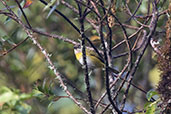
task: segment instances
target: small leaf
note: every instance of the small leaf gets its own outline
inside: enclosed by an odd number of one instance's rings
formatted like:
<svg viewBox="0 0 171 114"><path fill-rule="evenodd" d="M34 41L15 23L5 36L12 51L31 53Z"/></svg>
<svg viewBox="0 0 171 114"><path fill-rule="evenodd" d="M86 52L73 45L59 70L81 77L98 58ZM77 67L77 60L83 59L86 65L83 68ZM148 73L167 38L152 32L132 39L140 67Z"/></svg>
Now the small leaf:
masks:
<svg viewBox="0 0 171 114"><path fill-rule="evenodd" d="M13 41L9 40L7 40L8 43L14 46L16 46L16 45Z"/></svg>
<svg viewBox="0 0 171 114"><path fill-rule="evenodd" d="M147 109L152 102L146 102L144 106L145 109Z"/></svg>
<svg viewBox="0 0 171 114"><path fill-rule="evenodd" d="M1 37L2 42L4 42L10 38L6 35L5 35Z"/></svg>
<svg viewBox="0 0 171 114"><path fill-rule="evenodd" d="M122 5L126 5L126 0L122 0Z"/></svg>
<svg viewBox="0 0 171 114"><path fill-rule="evenodd" d="M47 20L51 14L52 14L55 9L56 9L57 5L54 5L51 9L46 18Z"/></svg>
<svg viewBox="0 0 171 114"><path fill-rule="evenodd" d="M116 3L116 10L120 9L121 8L126 4L126 0L117 0Z"/></svg>
<svg viewBox="0 0 171 114"><path fill-rule="evenodd" d="M17 13L19 18L21 18L22 14L21 10L19 9L18 8Z"/></svg>
<svg viewBox="0 0 171 114"><path fill-rule="evenodd" d="M51 101L48 106L48 110L55 102Z"/></svg>
<svg viewBox="0 0 171 114"><path fill-rule="evenodd" d="M10 17L7 17L4 23L5 24L6 24L12 20Z"/></svg>
<svg viewBox="0 0 171 114"><path fill-rule="evenodd" d="M147 107L146 112L146 114L154 114L154 113L156 109L156 104L152 104L151 106L151 104Z"/></svg>
<svg viewBox="0 0 171 114"><path fill-rule="evenodd" d="M48 99L50 101L52 101L54 98L54 96L49 96Z"/></svg>
<svg viewBox="0 0 171 114"><path fill-rule="evenodd" d="M12 100L18 100L19 98L19 96L11 91L9 88L5 87L1 87L0 92L0 103L4 103L8 102Z"/></svg>
<svg viewBox="0 0 171 114"><path fill-rule="evenodd" d="M20 99L22 100L26 100L30 98L32 98L33 94L32 96L32 92L31 94L26 94L24 93L20 95Z"/></svg>
<svg viewBox="0 0 171 114"><path fill-rule="evenodd" d="M48 6L47 4L43 10L44 11L51 7L56 1L58 6L59 2L59 0L51 0L48 4Z"/></svg>
<svg viewBox="0 0 171 114"><path fill-rule="evenodd" d="M146 94L147 101L148 100L149 102L154 95L158 95L159 94L155 91L151 90L147 92L149 93Z"/></svg>
<svg viewBox="0 0 171 114"><path fill-rule="evenodd" d="M37 90L33 90L33 96L38 97L44 97L45 96L42 92Z"/></svg>
<svg viewBox="0 0 171 114"><path fill-rule="evenodd" d="M26 0L25 4L24 4L23 8L25 8L29 7L32 3L34 1L30 0Z"/></svg>
<svg viewBox="0 0 171 114"><path fill-rule="evenodd" d="M9 6L10 9L17 7L15 5L13 6ZM7 8L3 8L0 10L7 10Z"/></svg>
<svg viewBox="0 0 171 114"><path fill-rule="evenodd" d="M122 1L118 0L116 2L116 9L118 9L119 8L121 3L120 2Z"/></svg>
<svg viewBox="0 0 171 114"><path fill-rule="evenodd" d="M19 103L16 107L15 105L15 109L19 112L21 113L19 114L29 114L31 110L31 106L25 103Z"/></svg>

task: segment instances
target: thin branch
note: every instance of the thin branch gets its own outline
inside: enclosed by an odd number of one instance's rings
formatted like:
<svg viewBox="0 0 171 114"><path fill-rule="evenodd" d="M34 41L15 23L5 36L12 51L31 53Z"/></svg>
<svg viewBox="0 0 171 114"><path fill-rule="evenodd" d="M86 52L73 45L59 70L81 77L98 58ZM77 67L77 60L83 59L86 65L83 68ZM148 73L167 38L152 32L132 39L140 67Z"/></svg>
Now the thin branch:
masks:
<svg viewBox="0 0 171 114"><path fill-rule="evenodd" d="M32 28L31 24L30 24L26 15L23 10L23 9L18 1L19 0L15 0L15 1L17 4L23 15L25 20L26 20L27 23L30 28Z"/></svg>
<svg viewBox="0 0 171 114"><path fill-rule="evenodd" d="M67 2L63 0L61 0L61 3L70 9L74 12L78 14L79 14L79 11L75 8L73 8L75 7L71 5ZM84 19L91 24L94 29L96 29L97 32L99 32L98 29L98 25L97 27L94 23L94 21L90 20L92 19L86 18Z"/></svg>
<svg viewBox="0 0 171 114"><path fill-rule="evenodd" d="M54 11L64 18L78 33L80 33L80 29L79 31L78 27L75 26L77 25L75 25L62 13L56 9ZM43 0L41 0L39 1L45 5L49 4ZM52 6L49 7L52 8Z"/></svg>
<svg viewBox="0 0 171 114"><path fill-rule="evenodd" d="M132 38L137 34L143 29L143 26L141 26L138 30L128 37L128 39L131 39ZM112 51L116 48L118 47L126 41L125 39L123 40L118 43L113 47L112 46Z"/></svg>
<svg viewBox="0 0 171 114"><path fill-rule="evenodd" d="M122 114L122 113L114 103L112 99L112 98L109 86L110 86L109 83L109 75L108 66L109 68L108 63L108 56L106 50L107 52L105 43L104 39L102 30L103 28L102 24L103 26L103 22L101 19L99 29L100 29L99 32L100 30L100 35L101 41L103 48L104 57L105 63L105 73L106 77L105 75L106 79L106 89L108 97L109 100L115 110L118 114ZM104 1L100 0L101 4L102 6L103 4L103 2ZM104 13L105 15L105 11L103 8Z"/></svg>
<svg viewBox="0 0 171 114"><path fill-rule="evenodd" d="M134 18L134 17L136 13L140 7L142 3L142 0L140 0L136 9L129 19L125 22L127 23L128 22L133 18Z"/></svg>
<svg viewBox="0 0 171 114"><path fill-rule="evenodd" d="M139 64L142 57L147 47L149 42L155 31L157 25L158 15L156 12L156 5L154 5L156 3L153 3L153 15L151 21L149 29L150 29L150 32L146 38L144 45L142 46L142 50L136 60L134 65L131 70L130 74L130 78L129 82L131 82L135 73L136 69L137 71L138 64ZM109 106L108 106L101 112L104 113L106 111Z"/></svg>
<svg viewBox="0 0 171 114"><path fill-rule="evenodd" d="M26 38L22 41L17 44L8 50L2 53L2 55L0 55L1 56L5 56L6 55L18 47L30 38L28 37ZM31 25L30 25L28 20L26 16L19 3L17 0L15 0L23 14L26 21L30 28L31 28Z"/></svg>
<svg viewBox="0 0 171 114"><path fill-rule="evenodd" d="M61 41L67 42L74 45L78 45L78 43L73 40L70 39L59 35L53 34L51 34L47 32L43 32L38 30L34 28L31 28L24 24L23 24L25 27L31 31L41 35L56 39L63 40ZM0 9L0 14L3 14L11 18L18 23L20 23L18 21L11 13L5 12L1 10Z"/></svg>
<svg viewBox="0 0 171 114"><path fill-rule="evenodd" d="M72 27L80 34L81 34L79 29L77 29L79 28L75 26L65 15L56 9L54 11L64 18L69 24L71 24ZM103 58L101 54L100 54L98 50L94 45L89 39L88 37L84 35L84 37L95 51L98 55L101 60L104 60L101 58ZM48 5L47 4L44 0L40 0L42 4L43 3L44 5ZM52 6L49 7L52 8ZM76 0L76 1L77 1L78 0Z"/></svg>
<svg viewBox="0 0 171 114"><path fill-rule="evenodd" d="M139 87L133 83L132 82L130 83L127 81L129 80L125 80L123 78L119 78L119 77L114 75L115 77L121 79L119 80L123 80L127 83L132 85L134 87L138 90L145 94L147 94L147 90L146 92L143 88ZM107 94L106 90L102 95L97 102L95 106L95 108L97 108L99 103L100 103ZM119 81L117 79L110 85L110 89L115 85L116 81Z"/></svg>
<svg viewBox="0 0 171 114"><path fill-rule="evenodd" d="M157 7L155 2L153 2L153 14L150 25L150 31L149 35L148 35L145 43L142 48L142 50L137 58L137 61L136 59L135 64L130 74L130 77L129 82L132 82L132 80L138 65L147 47L150 41L150 40L154 34L155 30L156 30L157 22L158 18ZM130 85L129 83L125 92L124 98L123 99L121 109L123 110L126 100L130 86Z"/></svg>
<svg viewBox="0 0 171 114"><path fill-rule="evenodd" d="M30 38L28 37L26 38L22 41L21 41L17 44L8 50L2 53L0 56L4 56L8 54L18 47Z"/></svg>
<svg viewBox="0 0 171 114"><path fill-rule="evenodd" d="M87 55L85 45L85 39L84 35L85 37L84 32L84 22L85 16L87 12L87 7L84 11L84 13L82 13L82 9L79 3L77 3L77 7L78 5L80 19L79 19L81 27L80 26L80 31L82 39L82 53L83 61L83 65L85 69L85 70L84 74L85 72L85 77L86 89L88 94L88 98L90 106L90 110L92 114L95 114L94 106L93 104L92 95L90 89L89 75L88 70L87 60L86 57L87 59L86 53ZM89 2L88 3L89 5Z"/></svg>
<svg viewBox="0 0 171 114"><path fill-rule="evenodd" d="M83 107L81 103L76 100L72 94L68 91L67 86L66 87L62 79L61 75L57 70L53 63L52 62L49 57L49 55L46 51L40 44L40 43L36 41L36 39L37 35L32 34L29 30L30 29L27 29L23 23L15 14L9 7L4 0L0 0L3 4L9 11L12 15L13 14L14 17L15 15L15 19L18 20L19 24L23 27L28 36L32 40L33 44L35 44L40 50L45 57L47 61L49 64L49 69L51 69L54 73L59 81L61 85L61 86L63 89L72 100L86 113L90 114L89 110L88 112L87 109L84 107Z"/></svg>

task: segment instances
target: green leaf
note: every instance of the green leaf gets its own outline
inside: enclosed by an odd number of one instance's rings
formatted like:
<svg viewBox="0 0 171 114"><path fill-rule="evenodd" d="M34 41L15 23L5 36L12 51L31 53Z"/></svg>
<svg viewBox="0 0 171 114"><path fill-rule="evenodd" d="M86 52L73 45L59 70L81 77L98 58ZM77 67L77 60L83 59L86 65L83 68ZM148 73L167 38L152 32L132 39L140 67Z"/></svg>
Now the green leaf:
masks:
<svg viewBox="0 0 171 114"><path fill-rule="evenodd" d="M5 35L1 37L2 42L4 42L9 39L9 36Z"/></svg>
<svg viewBox="0 0 171 114"><path fill-rule="evenodd" d="M41 91L37 90L33 90L33 96L38 97L44 97L44 95Z"/></svg>
<svg viewBox="0 0 171 114"><path fill-rule="evenodd" d="M158 93L156 91L152 90L148 91L148 93L146 95L147 100L150 101L151 99L154 95L158 95Z"/></svg>
<svg viewBox="0 0 171 114"><path fill-rule="evenodd" d="M146 114L154 114L154 113L156 109L156 104L151 104L147 107L146 112Z"/></svg>
<svg viewBox="0 0 171 114"><path fill-rule="evenodd" d="M49 12L46 18L47 20L51 14L52 14L55 9L56 9L57 5L54 5Z"/></svg>
<svg viewBox="0 0 171 114"><path fill-rule="evenodd" d="M12 20L10 17L7 17L4 23L5 24L6 24Z"/></svg>
<svg viewBox="0 0 171 114"><path fill-rule="evenodd" d="M116 3L116 10L120 9L126 4L126 0L117 0Z"/></svg>
<svg viewBox="0 0 171 114"><path fill-rule="evenodd" d="M125 5L126 4L126 0L122 0L122 5Z"/></svg>
<svg viewBox="0 0 171 114"><path fill-rule="evenodd" d="M152 102L147 102L144 107L145 107L146 111L146 114L160 114L159 111L160 113L160 109L161 108L157 107L159 102L162 100L158 99L156 101Z"/></svg>
<svg viewBox="0 0 171 114"><path fill-rule="evenodd" d="M31 106L25 103L21 103L23 104L19 104L15 107L18 112L20 112L20 114L29 114L32 108L31 107Z"/></svg>
<svg viewBox="0 0 171 114"><path fill-rule="evenodd" d="M6 41L11 45L16 45L13 41L9 40Z"/></svg>
<svg viewBox="0 0 171 114"><path fill-rule="evenodd" d="M144 106L145 109L149 107L148 106L153 102L146 102Z"/></svg>
<svg viewBox="0 0 171 114"><path fill-rule="evenodd" d="M44 11L48 9L49 7L50 9L50 5L51 7L54 3L60 1L58 0L51 0L48 4L48 6L47 4L43 10Z"/></svg>
<svg viewBox="0 0 171 114"><path fill-rule="evenodd" d="M56 102L52 101L51 101L48 106L48 109Z"/></svg>
<svg viewBox="0 0 171 114"><path fill-rule="evenodd" d="M24 93L20 95L20 99L22 100L26 100L32 98L33 94L32 96L32 93L28 94Z"/></svg>
<svg viewBox="0 0 171 114"><path fill-rule="evenodd" d="M5 87L1 87L0 90L0 103L4 103L8 102L12 100L18 100L19 98L19 96L11 91L9 88Z"/></svg>
<svg viewBox="0 0 171 114"><path fill-rule="evenodd" d="M118 9L120 7L121 3L121 2L122 1L118 0L116 2L116 9Z"/></svg>

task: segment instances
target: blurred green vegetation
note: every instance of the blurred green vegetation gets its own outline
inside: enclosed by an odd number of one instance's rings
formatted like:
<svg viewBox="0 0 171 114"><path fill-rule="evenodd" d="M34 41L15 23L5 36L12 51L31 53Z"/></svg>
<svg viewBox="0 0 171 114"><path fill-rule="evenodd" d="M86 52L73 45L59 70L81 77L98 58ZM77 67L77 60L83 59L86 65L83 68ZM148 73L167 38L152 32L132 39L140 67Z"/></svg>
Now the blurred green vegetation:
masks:
<svg viewBox="0 0 171 114"><path fill-rule="evenodd" d="M70 99L66 98L61 98L56 101L54 101L46 95L50 94L54 97L61 96L67 96L62 90L52 71L48 70L48 65L44 57L41 53L39 49L36 48L30 40L28 40L11 52L4 56L0 57L0 113L5 114L16 114L20 113L25 114L29 113L36 114L79 114L83 113ZM75 84L79 89L85 93L85 88L83 71L80 64L75 59L73 51L73 45L64 42L57 39L54 39L39 35L38 41L39 41L51 56L51 59L57 68L60 72L62 74ZM32 27L37 29L43 31L64 36L73 40L78 41L79 35L64 19L55 13L52 13L47 19L47 16L50 10L43 11L45 6L37 0L35 0L32 5L25 9L24 10ZM22 27L14 21L3 15L1 15L0 24L0 53L2 53L26 38L27 36ZM135 83L142 86L147 91L153 88L156 83L156 76L158 72L156 68L156 60L152 59L152 49L148 48L142 60L137 73L134 80ZM98 99L105 89L104 85L104 81L103 72L98 72L93 72L91 79L91 84L92 92L94 99ZM146 101L145 95L141 92L134 88L131 88L129 95L130 101L129 99L128 103L139 109L143 108ZM57 8L75 24L79 27L78 15L60 3ZM118 8L116 14L122 22L126 21L129 17L126 13L123 13L124 7L124 3L118 3ZM114 26L112 29L114 33L113 38L115 44L122 40L123 40L123 35L121 30L122 29ZM123 68L126 62L126 57L122 57L114 60L114 66L119 69ZM89 36L97 34L91 26L86 21L85 25L86 35ZM159 18L157 30L160 31L164 29L165 21L166 20L165 16L161 16L161 18ZM147 5L147 0L143 0L143 4L142 5L136 15L141 15L146 13ZM7 3L11 6L15 6L12 10L18 15L20 15L18 7L14 1L8 1ZM34 88L34 84L37 80L41 80L41 84L49 85L43 89L38 88ZM112 54L116 55L125 51L125 44L115 50ZM133 20L129 23L134 26L140 26ZM79 97L72 88L68 89L75 95L73 96ZM130 8L136 4L133 0L129 3ZM131 29L127 29L129 35L136 31ZM66 1L71 4L76 7L75 1ZM167 3L160 9L163 10L167 8ZM4 8L0 2L0 9ZM34 93L38 90L41 94ZM134 41L137 36L136 36L131 40ZM51 82L53 84L49 90ZM132 12L136 9L133 7ZM20 17L24 20L23 16ZM94 17L91 15L88 17ZM47 91L51 91L50 93ZM2 104L7 103L4 105Z"/></svg>

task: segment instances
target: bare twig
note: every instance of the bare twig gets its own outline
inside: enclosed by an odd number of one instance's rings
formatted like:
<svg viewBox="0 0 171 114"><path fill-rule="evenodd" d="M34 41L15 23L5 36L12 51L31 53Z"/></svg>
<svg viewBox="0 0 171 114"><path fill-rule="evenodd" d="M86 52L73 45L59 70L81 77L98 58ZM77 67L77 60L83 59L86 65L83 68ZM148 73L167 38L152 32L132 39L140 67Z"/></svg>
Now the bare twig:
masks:
<svg viewBox="0 0 171 114"><path fill-rule="evenodd" d="M100 20L100 24L99 28L101 41L103 48L104 58L105 62L104 60L105 66L105 73L106 77L105 75L106 79L106 89L108 97L109 100L115 110L118 114L122 114L122 113L114 103L112 99L112 98L109 86L110 86L109 83L109 73L108 68L109 64L108 63L108 56L106 51L107 51L104 39L102 29L103 29L103 25L102 27L103 23L102 19L103 20L101 17L102 20ZM103 5L103 1L101 0L100 0L101 4L102 5ZM104 15L105 13L105 9L103 9Z"/></svg>
<svg viewBox="0 0 171 114"><path fill-rule="evenodd" d="M142 0L140 0L136 9L129 19L125 22L127 23L128 22L133 18L134 18L134 17L136 13L140 7L142 3Z"/></svg>
<svg viewBox="0 0 171 114"><path fill-rule="evenodd" d="M4 56L11 52L22 44L27 40L30 38L28 37L26 38L22 41L17 44L8 50L2 53L0 56Z"/></svg>
<svg viewBox="0 0 171 114"><path fill-rule="evenodd" d="M31 34L33 33L28 30L30 29L27 29L23 23L15 14L9 7L4 0L0 0L2 3L9 11L15 18L18 22L24 29L27 34L33 42L33 44L34 44L40 49L42 53L45 57L47 61L49 64L49 69L51 69L54 73L59 81L61 85L61 86L63 89L72 100L86 113L90 114L89 110L88 112L87 109L84 107L83 107L81 103L75 99L73 95L68 91L67 87L64 83L62 79L61 75L57 70L52 62L49 57L49 55L46 51L40 44L41 43L37 42L36 37L37 39L37 35Z"/></svg>
<svg viewBox="0 0 171 114"><path fill-rule="evenodd" d="M137 58L137 61L136 59L135 64L130 74L130 77L129 82L133 81L132 80L138 65L147 47L151 38L154 34L157 24L158 16L157 7L155 2L153 2L153 15L151 21L150 26L149 30L150 28L150 33L148 35L145 43L142 48L142 50ZM130 85L129 83L125 92L124 99L123 97L121 109L123 110L125 102L126 102L126 100L130 86Z"/></svg>
<svg viewBox="0 0 171 114"><path fill-rule="evenodd" d="M82 13L82 9L79 3L77 3L79 11L80 19L79 18L81 26L80 29L81 27L80 32L82 39L82 51L83 55L82 53L83 61L83 65L85 69L85 79L86 87L88 95L88 99L90 104L90 110L92 114L95 114L94 105L93 104L92 95L90 89L89 75L88 70L87 60L86 57L87 59L86 52L85 43L85 39L84 35L85 37L84 32L84 22L85 16L87 12L87 7L84 11L84 13Z"/></svg>

